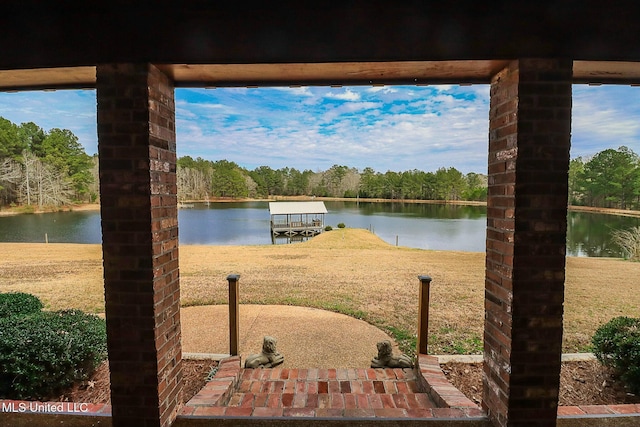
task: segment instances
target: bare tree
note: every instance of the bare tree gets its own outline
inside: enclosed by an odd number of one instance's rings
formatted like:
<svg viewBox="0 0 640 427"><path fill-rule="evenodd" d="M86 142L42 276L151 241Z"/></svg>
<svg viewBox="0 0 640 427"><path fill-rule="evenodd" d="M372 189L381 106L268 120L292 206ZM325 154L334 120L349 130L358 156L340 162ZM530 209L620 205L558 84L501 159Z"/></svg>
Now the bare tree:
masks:
<svg viewBox="0 0 640 427"><path fill-rule="evenodd" d="M212 191L211 188L211 171L202 171L198 169L178 166L177 169L177 176L178 196L179 200L204 200L208 198Z"/></svg>
<svg viewBox="0 0 640 427"><path fill-rule="evenodd" d="M346 196L353 197L357 195L359 190L360 180L361 178L360 174L356 168L350 168L346 173L341 182L341 186L340 191L342 197Z"/></svg>
<svg viewBox="0 0 640 427"><path fill-rule="evenodd" d="M21 188L24 192L22 198L24 203L26 197L26 204L31 206L31 183L32 171L35 166L35 162L39 161L36 156L31 154L27 150L23 150L23 158L24 174L23 179L21 184Z"/></svg>
<svg viewBox="0 0 640 427"><path fill-rule="evenodd" d="M250 176L246 175L245 177L245 181L248 192L249 197L256 197L257 195L257 191L258 187L256 183Z"/></svg>
<svg viewBox="0 0 640 427"><path fill-rule="evenodd" d="M38 207L53 206L70 203L74 193L72 184L64 174L52 166L45 163L29 152L23 152L22 177L19 189L19 198L21 202L30 205L37 201Z"/></svg>
<svg viewBox="0 0 640 427"><path fill-rule="evenodd" d="M90 197L92 201L98 201L100 192L99 187L100 182L99 181L99 160L97 156L94 156L92 159L93 165L91 170L92 180L89 186L89 191Z"/></svg>
<svg viewBox="0 0 640 427"><path fill-rule="evenodd" d="M627 230L622 229L614 230L612 234L612 241L616 244L623 250L626 258L635 261L640 261L640 226L636 227L633 227Z"/></svg>
<svg viewBox="0 0 640 427"><path fill-rule="evenodd" d="M22 167L20 163L10 158L4 158L0 164L0 196L4 200L4 204L8 204L17 200L17 189L20 184L22 177Z"/></svg>

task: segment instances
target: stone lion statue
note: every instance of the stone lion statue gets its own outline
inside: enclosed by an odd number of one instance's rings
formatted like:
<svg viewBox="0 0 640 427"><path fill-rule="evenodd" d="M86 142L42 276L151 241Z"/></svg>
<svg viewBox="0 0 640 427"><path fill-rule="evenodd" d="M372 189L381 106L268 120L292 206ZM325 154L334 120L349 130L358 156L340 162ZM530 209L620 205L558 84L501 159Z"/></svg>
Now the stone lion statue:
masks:
<svg viewBox="0 0 640 427"><path fill-rule="evenodd" d="M371 362L371 368L413 368L413 361L409 356L402 354L398 356L394 356L392 353L392 346L390 341L386 340L377 343L377 347L378 353L377 357L373 358Z"/></svg>
<svg viewBox="0 0 640 427"><path fill-rule="evenodd" d="M270 368L282 364L284 360L284 356L277 352L276 347L277 340L275 338L268 336L263 337L262 352L259 354L253 354L248 356L245 362L245 368Z"/></svg>

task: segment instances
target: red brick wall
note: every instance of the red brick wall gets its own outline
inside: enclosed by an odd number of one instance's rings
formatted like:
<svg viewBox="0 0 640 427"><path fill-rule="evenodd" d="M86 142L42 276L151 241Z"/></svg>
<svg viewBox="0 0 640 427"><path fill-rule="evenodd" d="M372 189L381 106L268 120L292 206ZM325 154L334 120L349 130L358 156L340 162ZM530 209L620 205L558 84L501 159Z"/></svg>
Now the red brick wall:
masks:
<svg viewBox="0 0 640 427"><path fill-rule="evenodd" d="M491 89L489 146L486 269L485 292L484 377L483 406L495 426L556 426L556 417L562 337L566 239L567 191L571 123L571 90L572 62L563 60L531 60L514 61L492 79Z"/></svg>
<svg viewBox="0 0 640 427"><path fill-rule="evenodd" d="M100 168L100 183L107 328L114 426L145 425L169 426L176 416L181 385L181 350L180 333L176 164L175 119L174 93L172 82L156 68L148 64L132 65L98 65L97 72L97 103Z"/></svg>

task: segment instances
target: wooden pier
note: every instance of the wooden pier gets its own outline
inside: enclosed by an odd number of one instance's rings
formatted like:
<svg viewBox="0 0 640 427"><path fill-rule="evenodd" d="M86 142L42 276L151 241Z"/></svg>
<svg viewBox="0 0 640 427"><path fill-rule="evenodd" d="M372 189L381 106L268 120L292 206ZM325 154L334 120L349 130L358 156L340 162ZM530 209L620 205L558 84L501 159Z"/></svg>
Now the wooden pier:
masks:
<svg viewBox="0 0 640 427"><path fill-rule="evenodd" d="M313 236L321 233L324 229L324 217L327 212L324 202L311 201L311 202L269 202L271 232L273 236L286 236L290 237L297 236Z"/></svg>

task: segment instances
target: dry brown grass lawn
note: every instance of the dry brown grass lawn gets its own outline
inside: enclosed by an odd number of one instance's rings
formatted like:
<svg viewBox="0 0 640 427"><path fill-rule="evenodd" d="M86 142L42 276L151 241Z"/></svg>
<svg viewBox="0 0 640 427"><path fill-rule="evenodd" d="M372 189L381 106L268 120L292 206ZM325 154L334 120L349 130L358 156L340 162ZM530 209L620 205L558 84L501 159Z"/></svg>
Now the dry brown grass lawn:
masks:
<svg viewBox="0 0 640 427"><path fill-rule="evenodd" d="M307 242L290 245L262 246L199 246L185 245L180 247L181 296L183 305L225 304L227 299L227 275L240 274L241 303L286 304L324 308L362 318L393 333L398 337L415 334L417 314L418 275L425 274L432 276L430 323L430 353L478 352L482 345L484 280L484 253L478 253L423 250L391 246L366 230L354 229L339 229L318 236ZM48 309L79 308L92 312L103 312L104 298L102 279L101 249L99 245L1 243L0 248L0 292L23 291L39 295ZM569 352L588 350L591 335L599 325L618 315L640 317L640 263L609 259L567 258L564 351Z"/></svg>

